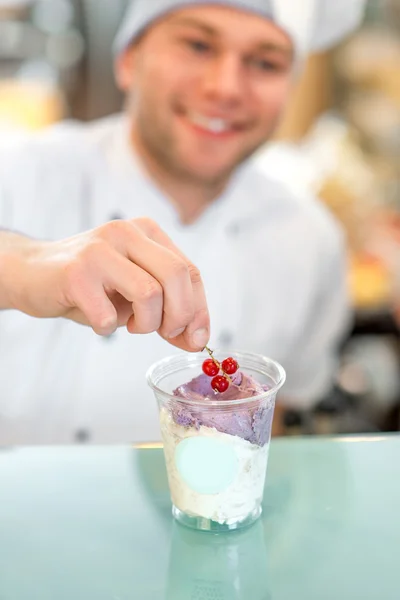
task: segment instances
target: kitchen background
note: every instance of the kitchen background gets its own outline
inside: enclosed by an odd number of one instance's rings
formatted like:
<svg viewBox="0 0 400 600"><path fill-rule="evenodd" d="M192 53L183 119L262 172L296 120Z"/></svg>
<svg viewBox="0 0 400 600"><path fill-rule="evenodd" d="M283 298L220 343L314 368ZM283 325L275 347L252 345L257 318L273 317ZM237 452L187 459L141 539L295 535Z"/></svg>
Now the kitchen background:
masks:
<svg viewBox="0 0 400 600"><path fill-rule="evenodd" d="M334 389L311 415L287 414L287 433L340 433L400 430L400 95L400 0L370 0L363 27L332 52L311 57L274 143L261 151L256 158L261 169L283 179L290 169L290 185L317 193L341 222L347 234L349 258L349 281L354 307L354 323L349 337L344 343ZM127 0L0 0L0 137L42 128L67 117L88 120L119 111L122 99L113 80L111 44Z"/></svg>

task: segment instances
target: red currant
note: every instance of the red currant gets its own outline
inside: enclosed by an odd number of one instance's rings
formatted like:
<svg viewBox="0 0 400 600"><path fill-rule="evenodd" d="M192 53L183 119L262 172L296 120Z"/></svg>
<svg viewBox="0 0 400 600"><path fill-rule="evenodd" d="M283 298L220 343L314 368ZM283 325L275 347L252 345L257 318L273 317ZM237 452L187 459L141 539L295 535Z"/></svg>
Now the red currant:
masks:
<svg viewBox="0 0 400 600"><path fill-rule="evenodd" d="M217 364L211 359L206 359L203 363L202 368L203 372L209 377L213 377L218 374L220 369L219 368Z"/></svg>
<svg viewBox="0 0 400 600"><path fill-rule="evenodd" d="M222 362L222 369L226 374L231 375L235 374L238 370L239 366L237 362L234 358L230 357L229 357Z"/></svg>
<svg viewBox="0 0 400 600"><path fill-rule="evenodd" d="M225 392L228 388L229 386L229 382L227 378L221 375L216 375L218 376L214 377L211 383L212 388L216 391L221 393Z"/></svg>

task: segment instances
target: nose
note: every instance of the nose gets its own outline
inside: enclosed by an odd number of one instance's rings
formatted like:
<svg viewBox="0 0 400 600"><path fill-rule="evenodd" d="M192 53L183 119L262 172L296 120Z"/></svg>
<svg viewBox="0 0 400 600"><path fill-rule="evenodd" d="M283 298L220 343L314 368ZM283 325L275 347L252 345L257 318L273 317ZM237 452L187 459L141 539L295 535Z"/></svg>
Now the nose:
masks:
<svg viewBox="0 0 400 600"><path fill-rule="evenodd" d="M229 55L215 57L212 62L208 64L204 77L204 82L203 86L206 94L209 98L220 103L229 108L234 106L239 103L244 91L244 83L242 75L242 71L240 62L235 56Z"/></svg>

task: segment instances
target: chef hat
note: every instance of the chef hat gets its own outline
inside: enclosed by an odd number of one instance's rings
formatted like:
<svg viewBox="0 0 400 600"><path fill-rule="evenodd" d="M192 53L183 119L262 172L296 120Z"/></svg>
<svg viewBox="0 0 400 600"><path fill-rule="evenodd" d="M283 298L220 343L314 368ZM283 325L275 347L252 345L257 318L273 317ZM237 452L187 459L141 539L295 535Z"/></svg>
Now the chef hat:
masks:
<svg viewBox="0 0 400 600"><path fill-rule="evenodd" d="M254 13L273 21L291 36L298 56L304 55L310 52L320 51L334 45L358 26L362 19L364 6L367 0L213 0L131 0L114 44L114 50L116 54L123 52L152 22L166 15L170 12L192 6L217 5L226 6Z"/></svg>

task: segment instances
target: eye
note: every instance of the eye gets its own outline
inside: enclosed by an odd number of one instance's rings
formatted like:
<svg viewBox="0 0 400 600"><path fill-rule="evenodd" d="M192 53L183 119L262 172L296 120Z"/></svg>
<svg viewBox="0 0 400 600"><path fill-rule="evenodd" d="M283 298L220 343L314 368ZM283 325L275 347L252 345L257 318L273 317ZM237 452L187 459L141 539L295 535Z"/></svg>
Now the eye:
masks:
<svg viewBox="0 0 400 600"><path fill-rule="evenodd" d="M249 66L260 72L279 72L285 70L284 66L276 61L270 60L263 58L251 58L247 61Z"/></svg>
<svg viewBox="0 0 400 600"><path fill-rule="evenodd" d="M204 54L210 51L212 46L203 40L189 39L187 40L186 41L187 45L189 46L191 50L198 54Z"/></svg>

